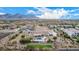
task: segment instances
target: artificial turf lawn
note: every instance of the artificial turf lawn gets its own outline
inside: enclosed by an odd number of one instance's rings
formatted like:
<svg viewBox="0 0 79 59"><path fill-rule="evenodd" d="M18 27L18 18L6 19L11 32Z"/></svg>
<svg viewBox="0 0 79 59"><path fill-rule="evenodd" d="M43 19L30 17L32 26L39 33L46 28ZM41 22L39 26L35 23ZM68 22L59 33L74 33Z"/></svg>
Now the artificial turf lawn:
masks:
<svg viewBox="0 0 79 59"><path fill-rule="evenodd" d="M28 48L52 48L52 45L27 45Z"/></svg>

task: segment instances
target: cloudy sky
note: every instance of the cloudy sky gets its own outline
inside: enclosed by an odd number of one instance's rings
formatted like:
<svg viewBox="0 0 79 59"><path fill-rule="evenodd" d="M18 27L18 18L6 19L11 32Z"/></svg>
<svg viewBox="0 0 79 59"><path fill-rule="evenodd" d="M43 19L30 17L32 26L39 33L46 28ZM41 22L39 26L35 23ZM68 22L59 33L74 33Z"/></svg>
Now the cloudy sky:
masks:
<svg viewBox="0 0 79 59"><path fill-rule="evenodd" d="M9 14L16 14L29 15L34 15L39 18L46 19L79 19L79 7L1 7L0 10L0 15L3 15L8 13Z"/></svg>

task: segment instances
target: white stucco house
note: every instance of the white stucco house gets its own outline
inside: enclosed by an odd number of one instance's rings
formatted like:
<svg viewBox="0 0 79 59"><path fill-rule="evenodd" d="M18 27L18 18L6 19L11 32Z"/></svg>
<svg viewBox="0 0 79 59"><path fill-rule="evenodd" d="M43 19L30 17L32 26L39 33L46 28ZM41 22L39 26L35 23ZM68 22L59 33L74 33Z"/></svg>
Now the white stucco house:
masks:
<svg viewBox="0 0 79 59"><path fill-rule="evenodd" d="M47 42L47 38L44 36L34 36L34 39L32 41L34 42L43 43Z"/></svg>
<svg viewBox="0 0 79 59"><path fill-rule="evenodd" d="M71 37L74 36L79 35L79 30L77 29L71 28L67 28L69 29L63 29L63 31Z"/></svg>

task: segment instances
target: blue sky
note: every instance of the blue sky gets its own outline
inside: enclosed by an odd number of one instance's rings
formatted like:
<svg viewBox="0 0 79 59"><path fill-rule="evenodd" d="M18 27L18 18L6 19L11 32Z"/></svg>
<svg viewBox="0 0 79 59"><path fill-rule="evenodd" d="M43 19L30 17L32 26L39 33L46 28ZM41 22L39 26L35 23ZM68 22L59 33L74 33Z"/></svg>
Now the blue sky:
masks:
<svg viewBox="0 0 79 59"><path fill-rule="evenodd" d="M0 15L8 13L9 14L16 14L29 15L33 15L39 18L50 19L79 19L79 7L0 7Z"/></svg>

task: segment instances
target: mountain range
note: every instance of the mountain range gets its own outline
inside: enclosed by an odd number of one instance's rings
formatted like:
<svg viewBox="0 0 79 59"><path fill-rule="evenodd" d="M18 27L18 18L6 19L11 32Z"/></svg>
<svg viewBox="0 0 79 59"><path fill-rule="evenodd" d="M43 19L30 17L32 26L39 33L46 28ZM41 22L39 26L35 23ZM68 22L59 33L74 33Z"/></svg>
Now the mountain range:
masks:
<svg viewBox="0 0 79 59"><path fill-rule="evenodd" d="M0 15L0 18L1 20L6 19L6 20L9 19L11 20L14 19L16 20L17 19L21 20L19 19L38 19L38 17L36 17L36 16L31 14L29 15L16 14L2 14L4 15Z"/></svg>

